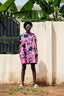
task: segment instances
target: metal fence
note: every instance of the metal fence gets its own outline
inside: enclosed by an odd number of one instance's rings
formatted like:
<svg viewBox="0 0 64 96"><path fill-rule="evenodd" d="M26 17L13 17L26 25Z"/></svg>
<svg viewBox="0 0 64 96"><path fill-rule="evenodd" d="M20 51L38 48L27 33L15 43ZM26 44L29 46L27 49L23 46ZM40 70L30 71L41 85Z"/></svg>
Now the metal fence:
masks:
<svg viewBox="0 0 64 96"><path fill-rule="evenodd" d="M0 54L8 54L13 53L11 54L16 54L20 51L18 51L19 47L19 45L17 41L18 41L18 38L20 34L19 26L19 22L14 18L9 15L4 15L0 14L2 15L0 18Z"/></svg>

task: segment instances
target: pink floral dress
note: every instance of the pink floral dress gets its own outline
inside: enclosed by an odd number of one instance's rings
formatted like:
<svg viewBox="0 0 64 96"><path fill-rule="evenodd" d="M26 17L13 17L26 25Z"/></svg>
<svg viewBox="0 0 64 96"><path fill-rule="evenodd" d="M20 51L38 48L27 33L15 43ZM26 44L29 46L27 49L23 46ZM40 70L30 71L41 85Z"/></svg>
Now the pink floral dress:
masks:
<svg viewBox="0 0 64 96"><path fill-rule="evenodd" d="M35 34L31 32L29 34L25 32L26 33L22 33L19 38L20 43L21 41L20 45L20 49L19 47L20 51L20 59L22 64L30 64L34 63L37 64L38 60L38 52L36 42L37 44L37 39Z"/></svg>

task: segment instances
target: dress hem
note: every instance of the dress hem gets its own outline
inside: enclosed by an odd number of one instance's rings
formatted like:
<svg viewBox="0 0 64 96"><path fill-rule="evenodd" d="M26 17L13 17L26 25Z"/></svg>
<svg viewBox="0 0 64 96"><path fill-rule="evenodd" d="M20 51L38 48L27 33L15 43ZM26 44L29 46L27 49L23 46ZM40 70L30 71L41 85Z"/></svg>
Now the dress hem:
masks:
<svg viewBox="0 0 64 96"><path fill-rule="evenodd" d="M23 64L38 64L36 63L20 63Z"/></svg>

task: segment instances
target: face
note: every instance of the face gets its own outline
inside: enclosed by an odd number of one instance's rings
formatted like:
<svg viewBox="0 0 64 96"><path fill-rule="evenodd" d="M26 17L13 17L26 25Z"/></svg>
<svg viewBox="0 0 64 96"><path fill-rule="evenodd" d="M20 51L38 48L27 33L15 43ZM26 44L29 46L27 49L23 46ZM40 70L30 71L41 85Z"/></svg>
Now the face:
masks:
<svg viewBox="0 0 64 96"><path fill-rule="evenodd" d="M25 28L26 31L29 32L30 32L31 26L30 24L27 24Z"/></svg>

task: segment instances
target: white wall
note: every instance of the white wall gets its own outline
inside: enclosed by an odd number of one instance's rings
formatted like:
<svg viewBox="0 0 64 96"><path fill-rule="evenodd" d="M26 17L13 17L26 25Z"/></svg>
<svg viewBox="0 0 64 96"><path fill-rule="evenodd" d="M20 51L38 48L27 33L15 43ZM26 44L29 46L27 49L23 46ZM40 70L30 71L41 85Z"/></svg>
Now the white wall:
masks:
<svg viewBox="0 0 64 96"><path fill-rule="evenodd" d="M53 83L59 84L64 83L64 71L63 71L64 66L63 62L64 64L64 49L63 51L64 47L64 22L55 22L47 21L45 22L32 22L33 24L33 29L32 27L31 32L35 33L38 41L37 43L38 55L38 62L36 66L36 71L37 81L42 81L40 82L45 83L51 85ZM22 68L19 54L11 55L13 54L0 54L0 83L21 83L21 68ZM25 75L25 83L28 83L33 82L32 73L30 63L28 66L27 64ZM20 25L20 34L25 32L24 28L23 27L24 22L21 22Z"/></svg>
<svg viewBox="0 0 64 96"><path fill-rule="evenodd" d="M53 31L52 32L53 37L52 38L52 66L53 64L52 69L53 77L54 77L56 84L64 83L64 22L53 22L52 27Z"/></svg>

